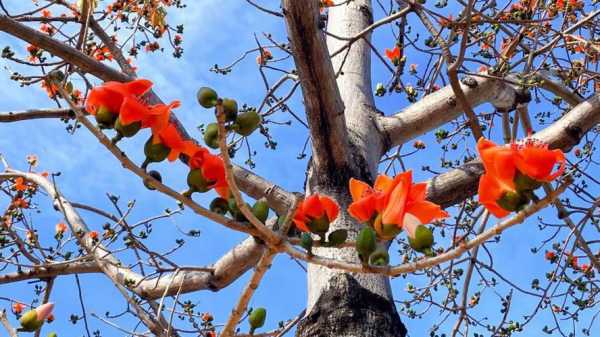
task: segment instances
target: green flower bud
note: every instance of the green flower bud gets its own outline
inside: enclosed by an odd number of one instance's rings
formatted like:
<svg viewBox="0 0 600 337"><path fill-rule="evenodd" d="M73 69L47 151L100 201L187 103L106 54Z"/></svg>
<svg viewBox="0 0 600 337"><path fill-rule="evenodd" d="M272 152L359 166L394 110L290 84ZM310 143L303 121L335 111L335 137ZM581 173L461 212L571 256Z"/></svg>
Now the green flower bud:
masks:
<svg viewBox="0 0 600 337"><path fill-rule="evenodd" d="M212 212L215 212L224 215L229 211L229 207L228 202L227 200L223 198L217 197L211 201L209 208Z"/></svg>
<svg viewBox="0 0 600 337"><path fill-rule="evenodd" d="M256 329L260 328L264 325L266 318L266 313L267 315L266 309L261 307L262 308L257 308L253 309L248 318L250 326L251 327L250 334L253 334Z"/></svg>
<svg viewBox="0 0 600 337"><path fill-rule="evenodd" d="M246 218L238 207L236 202L234 198L232 196L228 201L228 205L230 213L235 220L238 221L247 221L247 219Z"/></svg>
<svg viewBox="0 0 600 337"><path fill-rule="evenodd" d="M225 98L222 103L223 107L223 111L225 115L226 121L231 122L235 121L238 116L238 105L236 101L232 99Z"/></svg>
<svg viewBox="0 0 600 337"><path fill-rule="evenodd" d="M144 148L144 152L146 156L146 162L160 162L166 159L170 153L170 149L160 142L156 144L153 143L153 137L150 137L145 144Z"/></svg>
<svg viewBox="0 0 600 337"><path fill-rule="evenodd" d="M188 174L187 178L187 182L188 186L196 192L204 193L210 190L209 186L213 183L205 179L200 169L192 169Z"/></svg>
<svg viewBox="0 0 600 337"><path fill-rule="evenodd" d="M267 220L269 212L269 207L266 201L264 200L258 200L253 206L252 208L252 212L257 219L263 223Z"/></svg>
<svg viewBox="0 0 600 337"><path fill-rule="evenodd" d="M158 171L152 170L148 172L148 176L149 175L158 181L162 183L162 178L161 174ZM144 179L144 181L143 182L145 187L150 190L154 190L157 189L153 186L153 182L152 181L148 179Z"/></svg>
<svg viewBox="0 0 600 337"><path fill-rule="evenodd" d="M211 148L216 149L220 148L219 147L218 123L211 123L209 124L208 124L205 130L203 137L205 144Z"/></svg>
<svg viewBox="0 0 600 337"><path fill-rule="evenodd" d="M408 238L410 246L415 250L419 252L424 252L429 249L433 246L434 239L432 231L427 227L423 225L419 225L415 230L415 239Z"/></svg>
<svg viewBox="0 0 600 337"><path fill-rule="evenodd" d="M211 108L215 106L217 102L218 96L217 92L211 88L207 87L202 87L198 90L197 94L197 98L198 102L202 107L207 108Z"/></svg>
<svg viewBox="0 0 600 337"><path fill-rule="evenodd" d="M237 133L243 136L248 136L252 134L258 127L261 122L261 117L255 110L251 110L238 115L237 117L234 129Z"/></svg>
<svg viewBox="0 0 600 337"><path fill-rule="evenodd" d="M358 253L361 260L365 263L372 252L374 252L376 248L376 234L374 230L370 227L364 227L360 231L356 240L356 249Z"/></svg>
<svg viewBox="0 0 600 337"><path fill-rule="evenodd" d="M42 326L43 322L37 319L37 313L35 309L34 310L30 310L23 315L20 319L19 321L21 325L21 326L20 330L23 331L28 332L32 332L37 330Z"/></svg>
<svg viewBox="0 0 600 337"><path fill-rule="evenodd" d="M386 247L382 245L378 245L374 252L370 254L369 259L369 264L375 266L385 266L389 264L389 255L388 251Z"/></svg>
<svg viewBox="0 0 600 337"><path fill-rule="evenodd" d="M306 249L309 254L312 255L313 240L310 234L311 233L303 233L301 236L300 245L305 249Z"/></svg>
<svg viewBox="0 0 600 337"><path fill-rule="evenodd" d="M343 244L346 240L348 235L347 230L343 229L339 229L329 233L327 240L330 246L338 246Z"/></svg>

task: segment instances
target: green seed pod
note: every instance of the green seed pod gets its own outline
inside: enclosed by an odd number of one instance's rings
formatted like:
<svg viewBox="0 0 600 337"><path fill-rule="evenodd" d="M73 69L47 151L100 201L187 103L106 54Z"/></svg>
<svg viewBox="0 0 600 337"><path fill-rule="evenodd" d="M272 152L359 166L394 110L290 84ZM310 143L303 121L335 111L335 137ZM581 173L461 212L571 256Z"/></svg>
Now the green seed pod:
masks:
<svg viewBox="0 0 600 337"><path fill-rule="evenodd" d="M528 176L521 173L521 172L517 171L514 180L517 191L523 192L524 191L532 191L538 188L542 185L542 183Z"/></svg>
<svg viewBox="0 0 600 337"><path fill-rule="evenodd" d="M122 125L120 119L121 118L117 118L114 125L115 130L122 136L125 137L133 137L141 128L141 122L134 122L127 125Z"/></svg>
<svg viewBox="0 0 600 337"><path fill-rule="evenodd" d="M256 329L260 328L264 325L266 318L266 313L267 315L266 309L261 307L262 308L257 308L253 309L248 318L251 330L250 329L250 334L253 334Z"/></svg>
<svg viewBox="0 0 600 337"><path fill-rule="evenodd" d="M410 246L415 250L419 252L423 252L428 249L430 249L433 245L434 239L432 231L426 226L422 225L416 227L415 234L415 239L408 238Z"/></svg>
<svg viewBox="0 0 600 337"><path fill-rule="evenodd" d="M100 106L97 111L95 117L96 121L98 124L100 128L109 129L113 128L116 120L118 116L110 111L106 106Z"/></svg>
<svg viewBox="0 0 600 337"><path fill-rule="evenodd" d="M300 245L310 254L312 254L313 240L310 234L311 233L303 233L301 236Z"/></svg>
<svg viewBox="0 0 600 337"><path fill-rule="evenodd" d="M364 227L360 231L356 240L356 249L359 254L359 256L364 263L366 260L376 248L376 234L374 230L370 227Z"/></svg>
<svg viewBox="0 0 600 337"><path fill-rule="evenodd" d="M205 144L211 148L216 149L220 148L219 147L218 132L218 125L215 123L212 123L208 124L205 130L203 137Z"/></svg>
<svg viewBox="0 0 600 337"><path fill-rule="evenodd" d="M369 259L369 264L375 266L385 266L389 264L389 254L387 248L382 245L378 245L374 252L370 254Z"/></svg>
<svg viewBox="0 0 600 337"><path fill-rule="evenodd" d="M226 119L226 121L230 122L235 121L238 116L238 106L236 101L232 99L225 98L222 103L223 107L223 109Z"/></svg>
<svg viewBox="0 0 600 337"><path fill-rule="evenodd" d="M252 208L252 212L258 220L262 222L263 224L267 220L269 213L269 207L266 201L262 199L257 201L256 202Z"/></svg>
<svg viewBox="0 0 600 337"><path fill-rule="evenodd" d="M347 230L343 229L338 229L329 233L327 240L330 246L337 246L341 245L347 240L347 236L348 236Z"/></svg>
<svg viewBox="0 0 600 337"><path fill-rule="evenodd" d="M312 233L323 234L323 235L329 231L330 222L329 221L326 214L324 214L324 215L317 219L313 219L311 220L307 223L308 227Z"/></svg>
<svg viewBox="0 0 600 337"><path fill-rule="evenodd" d="M187 179L187 183L190 188L197 192L203 193L209 191L209 186L213 183L205 179L200 169L192 169L188 174Z"/></svg>
<svg viewBox="0 0 600 337"><path fill-rule="evenodd" d="M148 162L160 162L166 159L169 154L170 149L161 143L154 144L151 136L145 144L144 148L144 152L146 156Z"/></svg>
<svg viewBox="0 0 600 337"><path fill-rule="evenodd" d="M217 197L211 201L209 208L212 212L215 212L224 215L229 211L228 201L227 200L223 198Z"/></svg>
<svg viewBox="0 0 600 337"><path fill-rule="evenodd" d="M37 314L36 310L30 310L24 314L20 319L19 321L21 325L21 331L30 332L36 331L38 329L42 326L43 322L37 319Z"/></svg>
<svg viewBox="0 0 600 337"><path fill-rule="evenodd" d="M526 196L519 192L513 192L509 191L504 194L501 198L497 200L497 204L504 209L511 212L520 210L526 206L530 200Z"/></svg>
<svg viewBox="0 0 600 337"><path fill-rule="evenodd" d="M218 98L218 95L216 91L211 88L207 87L202 87L198 90L197 94L197 98L198 102L202 107L207 108L211 108L215 106L217 102Z"/></svg>
<svg viewBox="0 0 600 337"><path fill-rule="evenodd" d="M158 181L162 183L162 178L161 174L157 171L156 170L152 170L148 172L148 176L149 175ZM143 182L145 187L150 190L154 190L157 189L153 186L153 182L152 181L148 179L144 179L144 181Z"/></svg>
<svg viewBox="0 0 600 337"><path fill-rule="evenodd" d="M56 332L52 332L48 333L47 337L56 337L58 336Z"/></svg>
<svg viewBox="0 0 600 337"><path fill-rule="evenodd" d="M258 127L261 122L261 117L255 110L251 110L241 114L237 116L236 122L237 128L234 130L239 134L243 136L248 136L252 134Z"/></svg>

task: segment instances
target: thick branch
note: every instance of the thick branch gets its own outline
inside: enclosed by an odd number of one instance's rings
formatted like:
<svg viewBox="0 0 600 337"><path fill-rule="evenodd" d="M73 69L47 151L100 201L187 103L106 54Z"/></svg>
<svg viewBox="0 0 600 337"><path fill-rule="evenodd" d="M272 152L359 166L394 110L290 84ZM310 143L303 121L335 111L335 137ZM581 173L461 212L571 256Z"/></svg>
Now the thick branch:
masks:
<svg viewBox="0 0 600 337"><path fill-rule="evenodd" d="M334 71L324 37L319 28L319 9L317 1L304 1L284 0L283 4L288 33L295 62L303 93L305 107L312 140L313 164L318 174L327 177L338 175L346 169L349 162L347 133L344 112L344 106L337 85Z"/></svg>
<svg viewBox="0 0 600 337"><path fill-rule="evenodd" d="M596 95L584 102L578 105L560 119L548 127L535 134L534 137L549 144L550 148L568 151L574 146L579 143L584 134L597 125L600 121L600 95ZM479 177L483 174L483 167L480 160L478 159L469 162L456 169L439 175L429 181L428 194L427 198L431 201L447 207L460 202L466 198L474 195L477 191Z"/></svg>
<svg viewBox="0 0 600 337"><path fill-rule="evenodd" d="M458 104L451 86L447 86L437 91L424 97L401 112L393 116L379 118L378 123L388 139L390 146L400 145L428 131L453 120L463 113L462 107ZM510 108L515 104L516 94L512 86L501 80L479 77L470 77L465 82L470 85L461 84L461 88L470 106L474 107L488 102L500 109Z"/></svg>

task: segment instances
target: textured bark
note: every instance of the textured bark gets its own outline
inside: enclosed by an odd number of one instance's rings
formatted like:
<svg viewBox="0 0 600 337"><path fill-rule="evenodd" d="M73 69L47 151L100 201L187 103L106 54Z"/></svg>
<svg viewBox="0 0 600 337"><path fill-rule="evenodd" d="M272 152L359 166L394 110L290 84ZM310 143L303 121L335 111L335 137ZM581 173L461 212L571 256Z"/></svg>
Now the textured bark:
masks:
<svg viewBox="0 0 600 337"><path fill-rule="evenodd" d="M308 287L307 313L297 329L297 336L384 337L405 336L406 331L400 320L394 304L388 277L374 274L353 274L309 264L307 277ZM347 131L347 144L351 161L347 171L328 172L327 176L321 175L314 167L310 167L306 188L308 194L317 192L331 196L339 203L342 210L346 209L349 204L348 177L354 177L368 181L372 181L377 172L377 167L380 157L384 151L385 144L376 119L382 114L375 109L372 94L370 48L367 42L361 39L353 44L350 49L340 53L332 59L333 69L338 76L336 84L344 106L345 127ZM349 37L357 34L372 23L372 9L370 0L356 0L346 4L329 9L328 30L335 36ZM317 248L315 254L351 262L358 263L358 256L354 248L335 249ZM349 233L349 240L354 240L361 227L344 210L329 230L346 229ZM327 44L330 53L340 48L347 42L328 37ZM364 39L370 39L370 35L366 35ZM301 15L308 15L305 10Z"/></svg>

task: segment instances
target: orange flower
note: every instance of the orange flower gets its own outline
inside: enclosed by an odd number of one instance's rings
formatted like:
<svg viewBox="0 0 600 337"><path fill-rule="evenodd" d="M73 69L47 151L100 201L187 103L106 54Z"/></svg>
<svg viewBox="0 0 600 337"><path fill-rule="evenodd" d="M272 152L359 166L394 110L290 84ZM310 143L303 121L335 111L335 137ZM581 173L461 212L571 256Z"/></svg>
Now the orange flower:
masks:
<svg viewBox="0 0 600 337"><path fill-rule="evenodd" d="M96 231L90 231L88 235L89 235L90 238L94 241L98 240L98 232Z"/></svg>
<svg viewBox="0 0 600 337"><path fill-rule="evenodd" d="M376 231L383 239L391 239L397 234L400 229L404 229L410 238L414 239L417 227L435 220L444 218L448 216L447 212L441 209L439 205L425 200L427 187L427 183L422 183L414 184L412 180L412 171L409 170L396 176L390 185L394 187L386 198L385 207L373 224Z"/></svg>
<svg viewBox="0 0 600 337"><path fill-rule="evenodd" d="M385 51L386 56L394 65L398 65L400 61L400 48L397 46L395 46L395 48L391 50L386 48Z"/></svg>
<svg viewBox="0 0 600 337"><path fill-rule="evenodd" d="M215 331L210 331L207 333L207 337L217 337L217 335Z"/></svg>
<svg viewBox="0 0 600 337"><path fill-rule="evenodd" d="M14 186L17 191L26 191L27 189L27 185L23 177L18 177L15 179L15 183Z"/></svg>
<svg viewBox="0 0 600 337"><path fill-rule="evenodd" d="M55 230L57 234L62 234L66 232L67 230L67 225L63 223L59 223L55 226Z"/></svg>
<svg viewBox="0 0 600 337"><path fill-rule="evenodd" d="M22 313L24 308L25 308L24 304L23 304L19 302L14 302L12 306L12 310L15 314L19 314Z"/></svg>
<svg viewBox="0 0 600 337"><path fill-rule="evenodd" d="M156 142L159 140L159 133L167 127L169 123L169 117L172 109L179 107L181 105L179 101L172 101L169 105L161 104L150 106L148 106L135 97L131 96L124 99L120 110L119 117L122 125L128 125L135 122L141 122L141 127L144 128L150 127L152 129L152 133Z"/></svg>
<svg viewBox="0 0 600 337"><path fill-rule="evenodd" d="M170 149L170 152L168 158L169 161L174 161L183 153L191 157L195 153L197 149L197 145L193 141L189 140L184 140L181 136L177 128L174 124L170 124L162 130L159 134L159 138L160 142Z"/></svg>
<svg viewBox="0 0 600 337"><path fill-rule="evenodd" d="M479 189L479 201L493 214L498 217L503 217L525 205L529 201L521 193L531 191L539 186L539 182L550 182L564 172L565 159L564 154L559 150L549 150L548 145L531 139L519 144L515 143L510 145L500 146L482 137L477 145L486 173L480 178ZM556 172L551 173L557 163L561 165ZM517 187L516 181L520 181Z"/></svg>
<svg viewBox="0 0 600 337"><path fill-rule="evenodd" d="M547 251L545 254L545 259L551 262L554 262L556 258L556 254L552 251Z"/></svg>
<svg viewBox="0 0 600 337"><path fill-rule="evenodd" d="M126 83L109 81L100 86L96 87L91 90L86 103L86 111L94 116L100 107L105 107L114 114L118 114L125 97L140 96L146 93L153 85L151 81L143 79L139 79Z"/></svg>
<svg viewBox="0 0 600 337"><path fill-rule="evenodd" d="M294 216L293 221L298 229L304 232L325 233L328 231L330 223L336 219L339 213L339 205L331 198L317 193L310 196L300 202Z"/></svg>
<svg viewBox="0 0 600 337"><path fill-rule="evenodd" d="M265 48L261 48L260 50L260 54L257 58L257 63L260 65L265 65L267 61L272 59L273 58L272 54L269 50Z"/></svg>
<svg viewBox="0 0 600 337"><path fill-rule="evenodd" d="M325 8L334 6L335 5L333 0L320 0L319 4L320 10L320 12L323 12Z"/></svg>
<svg viewBox="0 0 600 337"><path fill-rule="evenodd" d="M191 169L200 169L205 179L211 183L208 187L213 188L222 198L229 198L229 190L227 180L226 180L224 163L221 157L210 153L206 148L196 145L194 154L190 156L189 165Z"/></svg>
<svg viewBox="0 0 600 337"><path fill-rule="evenodd" d="M45 9L42 12L42 17L46 18L50 18L51 16L51 12L49 10Z"/></svg>
<svg viewBox="0 0 600 337"><path fill-rule="evenodd" d="M405 229L410 237L414 239L417 226L445 217L449 214L442 210L438 205L425 200L426 192L426 183L412 184L412 170L397 175L394 179L385 175L378 175L373 188L361 181L350 179L350 191L354 202L349 206L348 211L353 217L362 222L370 221L380 237L387 240L392 239L401 229Z"/></svg>
<svg viewBox="0 0 600 337"><path fill-rule="evenodd" d="M17 208L27 208L29 207L29 203L27 201L20 197L18 197L13 200L13 206Z"/></svg>

